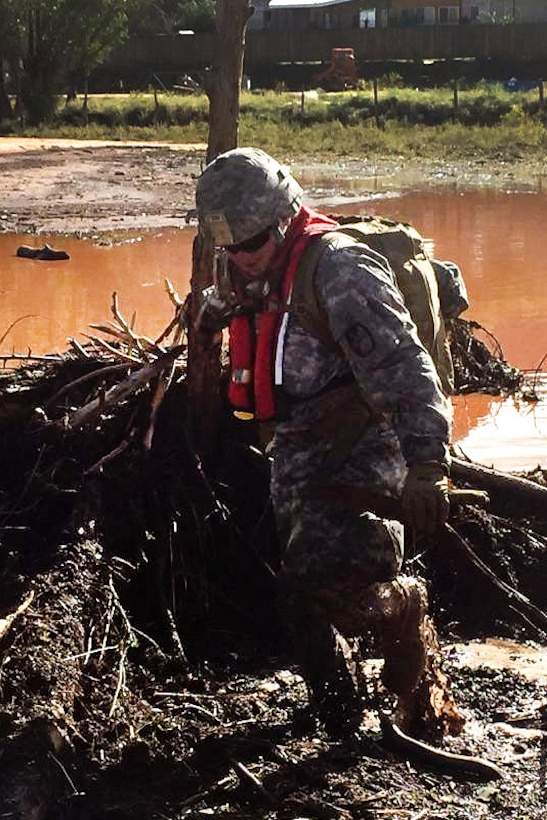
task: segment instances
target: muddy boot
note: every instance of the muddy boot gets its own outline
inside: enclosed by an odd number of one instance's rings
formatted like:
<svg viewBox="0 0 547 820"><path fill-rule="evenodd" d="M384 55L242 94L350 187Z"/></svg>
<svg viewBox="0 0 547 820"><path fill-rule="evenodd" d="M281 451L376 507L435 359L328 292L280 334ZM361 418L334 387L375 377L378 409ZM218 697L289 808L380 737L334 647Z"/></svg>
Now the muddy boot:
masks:
<svg viewBox="0 0 547 820"><path fill-rule="evenodd" d="M308 688L310 705L330 736L337 739L351 736L360 725L362 713L362 703L357 687L354 671L354 660L349 646L340 634L330 625L320 605L302 595L290 601L289 635L295 661L300 665L301 671Z"/></svg>
<svg viewBox="0 0 547 820"><path fill-rule="evenodd" d="M357 731L361 723L363 711L363 700L357 686L349 648L343 637L331 629L332 642L329 649L325 644L325 650L318 663L313 661L302 667L308 687L311 705L315 710L328 735L334 739L350 739Z"/></svg>

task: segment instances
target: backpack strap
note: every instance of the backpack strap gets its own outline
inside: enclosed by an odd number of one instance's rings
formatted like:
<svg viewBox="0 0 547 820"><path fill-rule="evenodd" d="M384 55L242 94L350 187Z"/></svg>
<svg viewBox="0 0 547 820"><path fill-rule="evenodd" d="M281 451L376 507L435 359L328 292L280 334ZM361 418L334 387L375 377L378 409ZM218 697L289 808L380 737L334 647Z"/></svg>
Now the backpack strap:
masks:
<svg viewBox="0 0 547 820"><path fill-rule="evenodd" d="M309 242L300 259L297 268L295 279L287 307L288 311L296 316L298 322L324 345L331 348L336 347L328 322L327 316L319 301L315 283L315 270L327 246L337 235L335 231L330 231L319 236Z"/></svg>
<svg viewBox="0 0 547 820"><path fill-rule="evenodd" d="M371 410L357 382L353 379L350 384L341 385L337 384L330 389L326 388L323 396L320 400L322 413L320 419L307 431L313 440L332 439L332 445L321 466L319 480L336 472L343 464L367 428L379 422L381 418ZM333 231L321 235L308 244L299 262L288 309L292 313L296 316L298 322L324 345L332 349L338 347L332 335L325 310L319 300L315 284L315 271L321 257L329 244L341 235L339 231Z"/></svg>

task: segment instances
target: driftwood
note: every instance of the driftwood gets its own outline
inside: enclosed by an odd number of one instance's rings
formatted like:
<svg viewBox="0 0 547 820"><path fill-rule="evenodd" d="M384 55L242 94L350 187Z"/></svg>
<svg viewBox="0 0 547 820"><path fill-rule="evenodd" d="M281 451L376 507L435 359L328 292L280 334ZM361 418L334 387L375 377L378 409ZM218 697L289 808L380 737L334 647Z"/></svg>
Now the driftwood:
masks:
<svg viewBox="0 0 547 820"><path fill-rule="evenodd" d="M519 513L522 517L529 515L535 516L547 521L547 488L526 479L511 474L505 473L458 458L453 458L451 472L453 478L487 491L495 507L500 506L509 502L518 507Z"/></svg>
<svg viewBox="0 0 547 820"><path fill-rule="evenodd" d="M185 348L181 345L170 350L155 360L152 364L144 366L136 372L131 374L127 379L111 388L104 395L94 399L68 416L63 423L69 428L75 429L94 420L98 414L112 407L126 399L167 368L172 366L173 362L182 354Z"/></svg>
<svg viewBox="0 0 547 820"><path fill-rule="evenodd" d="M65 251L61 250L57 250L46 244L41 248L36 248L24 245L18 247L16 254L19 257L29 258L46 261L69 260L70 258L69 254Z"/></svg>

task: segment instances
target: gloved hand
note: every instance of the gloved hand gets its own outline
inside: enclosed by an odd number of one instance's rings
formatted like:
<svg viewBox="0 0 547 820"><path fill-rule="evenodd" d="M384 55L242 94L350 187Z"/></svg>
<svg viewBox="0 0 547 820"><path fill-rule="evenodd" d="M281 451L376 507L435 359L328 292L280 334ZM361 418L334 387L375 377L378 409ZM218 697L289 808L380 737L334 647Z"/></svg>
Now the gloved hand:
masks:
<svg viewBox="0 0 547 820"><path fill-rule="evenodd" d="M449 498L448 493L449 485L447 473L449 469L441 463L432 461L414 464L409 468L402 494L402 506L405 523L411 526L417 534L433 535L448 519L449 509Z"/></svg>

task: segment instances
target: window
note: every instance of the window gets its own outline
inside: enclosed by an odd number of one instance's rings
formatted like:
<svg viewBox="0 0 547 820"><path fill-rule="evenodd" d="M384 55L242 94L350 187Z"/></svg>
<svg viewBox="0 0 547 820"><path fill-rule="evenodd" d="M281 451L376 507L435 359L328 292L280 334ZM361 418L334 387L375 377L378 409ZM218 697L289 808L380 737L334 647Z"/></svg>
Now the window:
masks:
<svg viewBox="0 0 547 820"><path fill-rule="evenodd" d="M417 24L422 25L434 25L436 21L435 12L435 6L427 6L425 7L417 7L416 12L416 20Z"/></svg>
<svg viewBox="0 0 547 820"><path fill-rule="evenodd" d="M454 24L459 22L459 6L442 6L438 8L438 22L441 24Z"/></svg>
<svg viewBox="0 0 547 820"><path fill-rule="evenodd" d="M368 9L366 10L361 10L359 13L359 28L374 28L376 24L376 9Z"/></svg>

